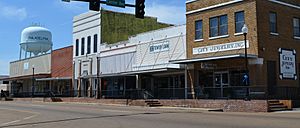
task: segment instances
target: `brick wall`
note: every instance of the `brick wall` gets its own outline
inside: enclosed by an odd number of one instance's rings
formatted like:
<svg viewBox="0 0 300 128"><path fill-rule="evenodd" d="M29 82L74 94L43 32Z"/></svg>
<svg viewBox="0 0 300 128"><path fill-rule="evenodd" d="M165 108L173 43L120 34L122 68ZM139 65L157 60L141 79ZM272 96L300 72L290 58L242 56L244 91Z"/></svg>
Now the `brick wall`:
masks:
<svg viewBox="0 0 300 128"><path fill-rule="evenodd" d="M279 54L278 49L281 48L291 49L295 49L297 53L296 58L296 66L298 66L300 58L300 40L294 39L293 36L293 26L292 21L294 17L300 17L300 10L286 6L271 2L263 0L257 0L257 17L259 17L257 20L258 27L257 25L259 48L259 55L264 58L264 64L260 71L260 75L264 82L263 84L267 84L267 61L276 61L277 71L276 78L278 86L295 86L299 87L299 80L279 80ZM278 36L272 35L270 34L269 25L269 13L274 11L277 15L277 22ZM285 0L285 2L296 3L300 6L300 0ZM296 67L296 71L299 79L299 67Z"/></svg>
<svg viewBox="0 0 300 128"><path fill-rule="evenodd" d="M248 52L248 54L258 55L258 48L257 33L256 29L257 25L256 18L256 2L253 0L247 0L246 2L242 2L229 5L222 7L195 13L187 15L187 58L200 58L205 57L218 56L236 54L241 53L239 54L244 54L244 50L235 50L205 54L197 55L193 55L193 48L213 45L222 44L244 40L244 35L235 35L235 12L244 11L245 15L245 21L248 26L249 30L248 38L250 45ZM228 20L228 33L229 37L222 38L216 39L209 39L209 18L219 16L227 14ZM198 41L200 42L195 41L195 21L202 20L203 22L203 41ZM198 2L205 2L209 5L217 1L227 1L225 0L218 0L214 1L208 0L201 0Z"/></svg>
<svg viewBox="0 0 300 128"><path fill-rule="evenodd" d="M68 46L60 49L54 50L51 55L51 77L72 77L73 63L73 48L72 46Z"/></svg>

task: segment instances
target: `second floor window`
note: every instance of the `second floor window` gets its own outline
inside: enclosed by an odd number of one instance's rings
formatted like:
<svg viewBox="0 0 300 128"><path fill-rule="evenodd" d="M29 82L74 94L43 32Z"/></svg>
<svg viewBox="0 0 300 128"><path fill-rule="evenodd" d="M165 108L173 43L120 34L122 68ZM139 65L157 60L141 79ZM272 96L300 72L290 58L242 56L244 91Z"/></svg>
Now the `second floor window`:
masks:
<svg viewBox="0 0 300 128"><path fill-rule="evenodd" d="M293 21L293 25L294 37L300 37L300 18L294 18Z"/></svg>
<svg viewBox="0 0 300 128"><path fill-rule="evenodd" d="M199 20L195 22L195 40L203 39L203 34L202 27L203 29L203 24L202 20Z"/></svg>
<svg viewBox="0 0 300 128"><path fill-rule="evenodd" d="M81 55L84 55L85 53L84 54L85 50L85 38L81 38Z"/></svg>
<svg viewBox="0 0 300 128"><path fill-rule="evenodd" d="M214 37L218 36L227 35L228 33L228 20L227 15L224 15L222 16L210 18L210 37Z"/></svg>
<svg viewBox="0 0 300 128"><path fill-rule="evenodd" d="M78 56L79 54L79 39L76 39L75 50L75 56Z"/></svg>
<svg viewBox="0 0 300 128"><path fill-rule="evenodd" d="M91 36L88 36L87 41L87 54L90 54L91 52Z"/></svg>
<svg viewBox="0 0 300 128"><path fill-rule="evenodd" d="M245 23L244 16L244 11L240 11L242 12L236 12L235 15L235 33L242 33L242 28Z"/></svg>
<svg viewBox="0 0 300 128"><path fill-rule="evenodd" d="M269 25L270 29L270 32L273 33L278 33L277 30L277 14L273 12L272 11L269 15L270 20L269 18L270 22L269 20L270 27Z"/></svg>
<svg viewBox="0 0 300 128"><path fill-rule="evenodd" d="M98 40L98 35L96 33L94 36L94 53L98 52L97 51L97 47L98 48L97 46Z"/></svg>

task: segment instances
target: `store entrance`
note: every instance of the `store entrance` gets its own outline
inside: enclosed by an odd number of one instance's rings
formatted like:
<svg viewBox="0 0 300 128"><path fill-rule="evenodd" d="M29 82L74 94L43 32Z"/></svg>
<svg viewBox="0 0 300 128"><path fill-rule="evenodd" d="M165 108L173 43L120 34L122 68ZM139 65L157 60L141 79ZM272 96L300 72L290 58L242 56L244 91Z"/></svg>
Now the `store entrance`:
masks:
<svg viewBox="0 0 300 128"><path fill-rule="evenodd" d="M220 91L220 95L218 96L223 97L224 97L225 90L229 85L229 72L216 72L214 75L214 84L216 88L216 89Z"/></svg>

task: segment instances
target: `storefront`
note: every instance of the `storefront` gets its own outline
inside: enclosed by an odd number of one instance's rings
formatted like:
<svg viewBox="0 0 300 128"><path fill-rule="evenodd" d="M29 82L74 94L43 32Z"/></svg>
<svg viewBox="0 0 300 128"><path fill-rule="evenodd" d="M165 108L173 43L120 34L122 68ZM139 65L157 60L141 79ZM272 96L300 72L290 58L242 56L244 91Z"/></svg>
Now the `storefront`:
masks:
<svg viewBox="0 0 300 128"><path fill-rule="evenodd" d="M179 59L186 59L186 44L185 25L181 25L158 30L139 34L131 39L138 42L136 56L136 60L133 70L137 76L138 74L139 88L145 91L151 98L168 99L175 99L184 98L186 94L185 87L184 66L179 64L173 64L168 61Z"/></svg>

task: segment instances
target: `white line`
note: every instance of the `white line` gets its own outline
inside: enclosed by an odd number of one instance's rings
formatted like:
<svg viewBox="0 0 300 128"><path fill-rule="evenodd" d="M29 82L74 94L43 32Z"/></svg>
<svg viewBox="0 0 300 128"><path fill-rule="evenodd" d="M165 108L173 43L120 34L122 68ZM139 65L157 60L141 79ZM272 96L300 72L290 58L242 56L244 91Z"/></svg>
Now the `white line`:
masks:
<svg viewBox="0 0 300 128"><path fill-rule="evenodd" d="M31 116L23 118L23 120L27 120L35 117L38 115L34 115L32 116Z"/></svg>
<svg viewBox="0 0 300 128"><path fill-rule="evenodd" d="M110 112L118 112L127 113L131 113L133 111L128 111L114 110L105 109L101 111Z"/></svg>
<svg viewBox="0 0 300 128"><path fill-rule="evenodd" d="M20 122L22 120L13 120L15 121L11 121L6 123L1 124L1 126L4 125L8 125L14 123Z"/></svg>

